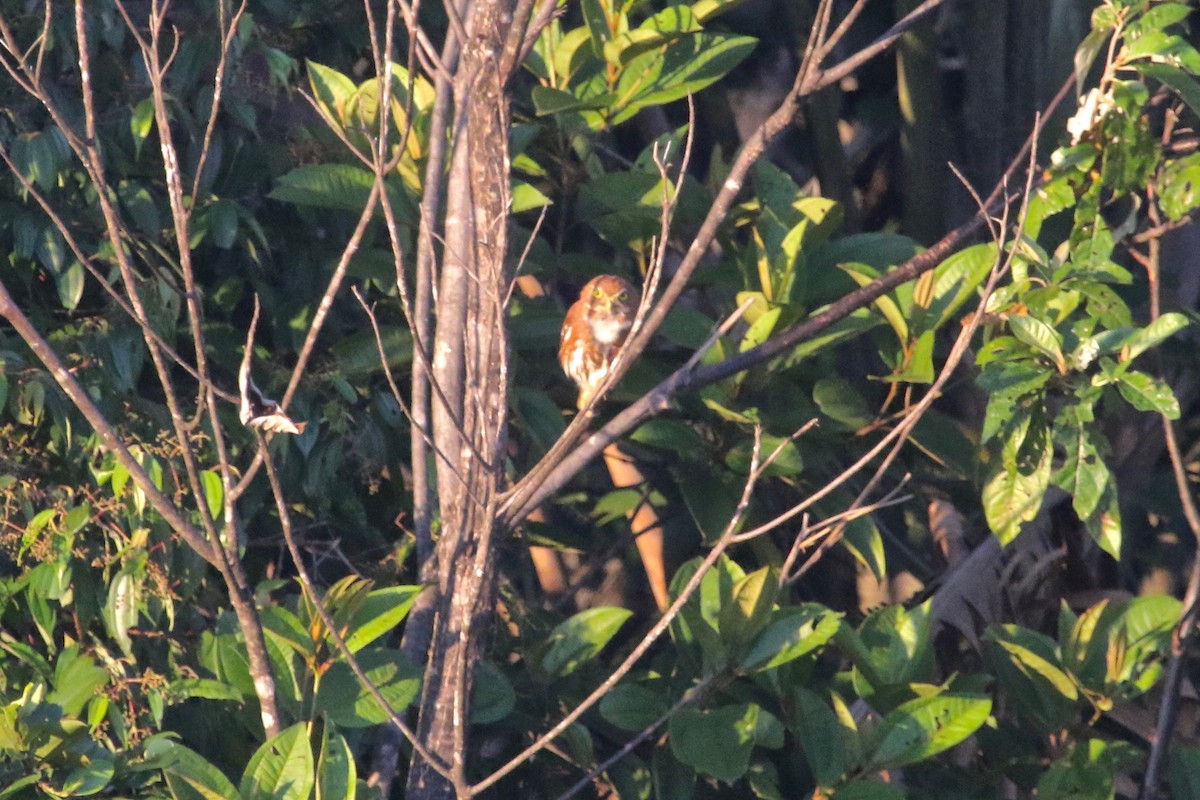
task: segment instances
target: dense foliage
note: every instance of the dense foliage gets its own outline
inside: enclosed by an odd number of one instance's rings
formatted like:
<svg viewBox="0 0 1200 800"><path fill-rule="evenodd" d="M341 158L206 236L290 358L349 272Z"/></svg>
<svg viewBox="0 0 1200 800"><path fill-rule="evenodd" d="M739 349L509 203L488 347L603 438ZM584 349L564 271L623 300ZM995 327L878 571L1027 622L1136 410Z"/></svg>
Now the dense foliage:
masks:
<svg viewBox="0 0 1200 800"><path fill-rule="evenodd" d="M470 704L470 779L505 796L916 798L1016 796L1110 798L1142 776L1146 742L1106 726L1111 711L1141 702L1161 676L1183 605L1169 593L1138 593L1165 532L1193 547L1160 447L1143 496L1122 495L1121 443L1162 435L1148 414L1193 425L1187 307L1163 312L1158 239L1185 225L1200 204L1200 154L1180 145L1200 118L1200 56L1188 36L1196 17L1187 3L1107 0L1094 6L1073 52L1076 111L1012 121L1032 143L975 218L936 245L904 168L929 121L914 98L946 76L910 57L933 42L932 27L907 31L895 69L867 61L855 83L832 80L807 96L802 122L755 164L678 302L599 412L598 428L698 355L696 375L752 354L865 289L884 287L786 348L663 402L621 444L648 477L645 486L615 488L601 470L587 469L500 542L499 592ZM428 576L418 563L407 376L422 357L408 310L430 159L456 135L437 126L437 74L413 36L398 35L388 81L376 71L381 7L319 1L150 5L168 27L115 0L68 6L0 2L3 245L0 373L0 798L97 796L242 798L377 797L380 732L421 697L424 668L399 641ZM684 3L584 0L565 3L535 38L511 87L509 260L521 268L506 315L511 349L507 470L514 482L537 466L572 422L574 394L553 359L564 307L587 278L607 272L667 282L736 169L736 148L760 146L729 110L783 97L827 3L793 3L776 31L731 0ZM627 516L648 501L661 517L679 610L658 622L643 590ZM303 430L266 439L239 420L239 370L252 321L254 380ZM548 598L528 562L532 544L576 565L571 591ZM1169 781L1174 798L1199 797L1200 747L1176 746ZM865 46L910 5L866 2L848 41ZM258 618L279 719L266 719L247 619ZM584 712L532 758L510 761L600 688ZM123 449L206 544L198 549L118 450ZM58 372L71 375L122 444L102 436ZM440 6L419 8L423 29L439 43L456 24ZM15 307L64 362L57 373L20 329ZM856 170L825 157L867 147ZM912 281L881 282L936 255ZM391 161L383 181L370 165L374 151ZM326 293L343 268L350 287ZM712 338L736 307L741 318Z"/></svg>

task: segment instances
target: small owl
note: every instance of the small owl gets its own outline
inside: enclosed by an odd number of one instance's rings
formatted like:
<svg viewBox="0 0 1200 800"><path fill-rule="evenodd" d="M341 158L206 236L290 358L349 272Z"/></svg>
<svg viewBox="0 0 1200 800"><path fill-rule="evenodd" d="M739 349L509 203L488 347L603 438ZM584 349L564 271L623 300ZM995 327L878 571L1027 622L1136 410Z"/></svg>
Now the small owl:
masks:
<svg viewBox="0 0 1200 800"><path fill-rule="evenodd" d="M560 362L564 371L579 387L578 408L583 409L589 403L606 377L617 353L624 342L632 324L639 304L639 293L627 280L613 275L601 275L588 282L583 288L579 298L568 310L562 328L559 353Z"/></svg>

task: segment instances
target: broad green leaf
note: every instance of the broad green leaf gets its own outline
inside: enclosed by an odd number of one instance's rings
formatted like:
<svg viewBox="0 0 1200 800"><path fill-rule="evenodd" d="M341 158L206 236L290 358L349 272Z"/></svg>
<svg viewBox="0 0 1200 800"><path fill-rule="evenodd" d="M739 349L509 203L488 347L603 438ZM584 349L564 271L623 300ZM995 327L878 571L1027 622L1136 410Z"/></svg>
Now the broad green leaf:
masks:
<svg viewBox="0 0 1200 800"><path fill-rule="evenodd" d="M680 761L691 766L701 773L709 775L727 783L732 783L745 775L755 741L755 736L760 708L752 703L726 706L710 710L683 709L670 718L669 729L671 750Z"/></svg>
<svg viewBox="0 0 1200 800"><path fill-rule="evenodd" d="M1195 153L1183 158L1168 162L1160 172L1157 187L1157 199L1160 207L1169 220L1176 221L1181 220L1195 209L1200 203L1200 153Z"/></svg>
<svg viewBox="0 0 1200 800"><path fill-rule="evenodd" d="M154 120L154 105L153 98L147 97L138 103L131 116L130 131L134 141L136 154L140 155L141 148L151 131Z"/></svg>
<svg viewBox="0 0 1200 800"><path fill-rule="evenodd" d="M928 316L935 320L933 327L938 329L951 319L988 276L998 257L998 251L995 243L983 243L968 247L950 256L934 270L933 302L929 305Z"/></svg>
<svg viewBox="0 0 1200 800"><path fill-rule="evenodd" d="M1106 488L1101 503L1101 511L1084 520L1085 526L1090 534L1103 549L1116 559L1120 560L1121 550L1122 534L1120 508L1115 488L1111 481Z"/></svg>
<svg viewBox="0 0 1200 800"><path fill-rule="evenodd" d="M70 508L66 514L63 521L63 528L67 534L75 534L87 524L90 519L91 513L91 507L89 503L85 502L80 505Z"/></svg>
<svg viewBox="0 0 1200 800"><path fill-rule="evenodd" d="M1170 768L1169 768L1171 795L1175 800L1200 800L1200 749L1194 745L1176 744L1170 748Z"/></svg>
<svg viewBox="0 0 1200 800"><path fill-rule="evenodd" d="M1040 731L1052 732L1067 724L1077 713L1078 690L1075 683L1061 666L1054 642L1044 635L1012 625L990 626L984 637L995 646L985 650L989 663L1021 717L1037 726Z"/></svg>
<svg viewBox="0 0 1200 800"><path fill-rule="evenodd" d="M909 796L900 786L866 778L858 778L836 789L836 800L906 800Z"/></svg>
<svg viewBox="0 0 1200 800"><path fill-rule="evenodd" d="M351 618L345 640L348 649L352 652L356 652L393 629L405 618L422 589L420 586L394 586L371 591L356 610Z"/></svg>
<svg viewBox="0 0 1200 800"><path fill-rule="evenodd" d="M357 87L353 80L330 67L308 60L306 63L310 85L315 99L329 121L339 127L343 127L345 123L345 109L347 101L354 95Z"/></svg>
<svg viewBox="0 0 1200 800"><path fill-rule="evenodd" d="M1050 483L1053 449L1051 439L1040 423L1031 426L1027 434L1019 429L1012 432L1004 447L1005 457L983 489L982 502L989 526L1002 544L1007 544L1017 536L1023 523L1033 519L1039 511L1044 494ZM1013 439L1019 436L1023 440L1014 446ZM1018 453L1009 455L1014 448Z"/></svg>
<svg viewBox="0 0 1200 800"><path fill-rule="evenodd" d="M349 728L367 727L388 721L388 713L358 681L348 664L338 661L333 664L322 677L316 699L316 707L338 725ZM402 651L382 648L369 648L357 653L356 658L367 676L395 712L402 713L419 694L421 682L421 672Z"/></svg>
<svg viewBox="0 0 1200 800"><path fill-rule="evenodd" d="M231 701L241 703L244 699L242 693L235 687L223 682L206 678L191 678L187 679L177 679L169 683L163 693L167 705L177 704L191 698L202 698L212 700Z"/></svg>
<svg viewBox="0 0 1200 800"><path fill-rule="evenodd" d="M516 214L550 205L554 202L550 198L528 182L517 180L513 182L511 193L511 205L510 212Z"/></svg>
<svg viewBox="0 0 1200 800"><path fill-rule="evenodd" d="M841 624L841 615L814 603L777 610L772 616L771 622L752 644L739 665L741 669L759 671L768 670L801 657L822 647L833 637Z"/></svg>
<svg viewBox="0 0 1200 800"><path fill-rule="evenodd" d="M1173 65L1162 63L1144 63L1137 66L1137 70L1144 75L1160 81L1175 91L1194 113L1200 115L1200 85L1193 76Z"/></svg>
<svg viewBox="0 0 1200 800"><path fill-rule="evenodd" d="M636 684L619 684L606 694L599 703L599 712L605 720L623 730L634 732L644 730L666 714L669 706L662 691L655 691Z"/></svg>
<svg viewBox="0 0 1200 800"><path fill-rule="evenodd" d="M54 703L60 706L65 714L72 716L78 716L86 705L100 689L109 683L109 676L107 671L97 665L93 659L80 651L78 645L72 645L61 652L56 663L53 683L54 689L46 697L47 702Z"/></svg>
<svg viewBox="0 0 1200 800"><path fill-rule="evenodd" d="M1189 325L1189 320L1182 314L1175 312L1169 312L1162 315L1145 327L1137 331L1125 341L1124 346L1128 352L1126 360L1132 360L1148 349L1155 346Z"/></svg>
<svg viewBox="0 0 1200 800"><path fill-rule="evenodd" d="M763 567L734 583L731 600L723 605L719 616L718 629L731 652L738 652L767 625L778 590L778 573L770 567Z"/></svg>
<svg viewBox="0 0 1200 800"><path fill-rule="evenodd" d="M630 610L614 607L597 607L580 612L557 626L549 635L550 647L542 660L541 668L550 675L563 676L570 674L582 663L595 657L611 639L632 614Z"/></svg>
<svg viewBox="0 0 1200 800"><path fill-rule="evenodd" d="M230 249L235 243L238 230L238 211L235 203L222 200L214 203L208 208L206 218L214 245L221 249Z"/></svg>
<svg viewBox="0 0 1200 800"><path fill-rule="evenodd" d="M275 188L267 195L272 199L298 205L360 213L367 204L375 179L374 175L366 169L345 164L330 164L305 165L295 168L278 178ZM389 184L388 191L390 200L398 218L407 221L411 220L411 205L401 191Z"/></svg>
<svg viewBox="0 0 1200 800"><path fill-rule="evenodd" d="M856 429L860 428L870 423L873 416L859 390L849 382L836 376L822 378L814 384L812 394L814 401L823 413L835 420Z"/></svg>
<svg viewBox="0 0 1200 800"><path fill-rule="evenodd" d="M868 762L875 768L891 768L919 762L958 744L977 730L991 715L992 699L985 695L947 692L935 696L918 698L902 705L887 715L876 734L876 746Z"/></svg>
<svg viewBox="0 0 1200 800"><path fill-rule="evenodd" d="M223 519L224 499L221 477L218 471L214 469L202 471L201 476L207 507L211 518L219 523Z"/></svg>
<svg viewBox="0 0 1200 800"><path fill-rule="evenodd" d="M115 772L115 764L111 756L101 754L106 752L101 750L82 766L71 770L62 784L61 788L62 796L71 797L82 797L95 795L105 789L114 776Z"/></svg>
<svg viewBox="0 0 1200 800"><path fill-rule="evenodd" d="M591 39L594 54L598 57L602 57L604 52L604 44L614 35L608 14L612 4L611 0L581 0L581 7L585 23Z"/></svg>
<svg viewBox="0 0 1200 800"><path fill-rule="evenodd" d="M892 328L901 344L907 343L909 339L909 331L907 319L892 298L884 294L872 302ZM837 265L860 286L867 286L879 277L879 272L866 264L852 263L844 263Z"/></svg>
<svg viewBox="0 0 1200 800"><path fill-rule="evenodd" d="M704 452L705 442L703 438L692 426L681 420L653 418L644 423L629 436L631 440L647 446L670 451L676 458L687 458L698 457Z"/></svg>
<svg viewBox="0 0 1200 800"><path fill-rule="evenodd" d="M243 800L238 791L223 773L197 753L169 739L161 738L154 740L146 749L146 758L164 762L162 770L173 795L177 798L204 800Z"/></svg>
<svg viewBox="0 0 1200 800"><path fill-rule="evenodd" d="M353 754L348 744L342 735L327 727L322 735L322 746L317 765L317 778L315 788L315 800L356 800L357 769Z"/></svg>
<svg viewBox="0 0 1200 800"><path fill-rule="evenodd" d="M819 787L829 787L837 783L847 771L855 767L861 754L857 729L847 726L830 705L815 693L800 686L794 693L796 712L792 723L797 739L804 751L805 758Z"/></svg>
<svg viewBox="0 0 1200 800"><path fill-rule="evenodd" d="M603 44L603 55L610 64L624 65L642 52L665 44L673 39L689 33L697 33L702 30L691 8L682 4L668 7L646 19L636 28L620 34Z"/></svg>
<svg viewBox="0 0 1200 800"><path fill-rule="evenodd" d="M299 655L307 660L313 658L315 654L315 646L311 634L290 610L278 606L269 606L259 610L260 620L266 633L296 651Z"/></svg>
<svg viewBox="0 0 1200 800"><path fill-rule="evenodd" d="M138 618L138 602L140 591L137 580L127 569L122 569L112 580L109 586L108 597L104 609L104 620L110 633L127 656L132 654L132 643L128 633L129 629L136 625Z"/></svg>
<svg viewBox="0 0 1200 800"><path fill-rule="evenodd" d="M907 354L903 368L885 378L889 381L901 381L911 383L929 384L933 382L935 376L933 361L933 351L935 343L935 333L932 329L921 334L914 342L907 346Z"/></svg>
<svg viewBox="0 0 1200 800"><path fill-rule="evenodd" d="M1179 621L1182 605L1179 600L1169 595L1148 595L1132 599L1121 613L1120 621L1128 635L1129 643L1135 644L1144 638L1160 638L1168 635Z"/></svg>
<svg viewBox="0 0 1200 800"><path fill-rule="evenodd" d="M515 709L517 698L514 687L504 672L489 661L482 660L476 663L471 708L471 722L476 725L492 724L505 718Z"/></svg>
<svg viewBox="0 0 1200 800"><path fill-rule="evenodd" d="M615 125L635 115L641 108L669 103L700 91L726 74L750 54L757 42L751 37L720 33L703 32L686 35L669 43L662 49L641 54L627 64L616 84L620 109L610 123Z"/></svg>
<svg viewBox="0 0 1200 800"><path fill-rule="evenodd" d="M1079 424L1070 426L1055 438L1065 451L1067 457L1053 480L1056 484L1072 495L1074 509L1081 520L1089 518L1099 506L1110 479L1110 473L1094 441L1090 426Z"/></svg>
<svg viewBox="0 0 1200 800"><path fill-rule="evenodd" d="M697 19L703 22L740 5L745 0L696 0L691 7Z"/></svg>
<svg viewBox="0 0 1200 800"><path fill-rule="evenodd" d="M263 744L248 762L240 785L240 792L243 800L308 800L314 785L314 760L305 723L298 723L276 735Z"/></svg>
<svg viewBox="0 0 1200 800"><path fill-rule="evenodd" d="M1011 314L1008 319L1009 326L1016 338L1026 344L1050 358L1060 371L1066 373L1066 364L1062 349L1062 337L1056 330L1044 321L1023 314Z"/></svg>
<svg viewBox="0 0 1200 800"><path fill-rule="evenodd" d="M1117 386L1122 397L1138 410L1159 412L1169 419L1178 419L1180 415L1180 406L1169 385L1144 373L1133 371L1129 371L1120 376Z"/></svg>
<svg viewBox="0 0 1200 800"><path fill-rule="evenodd" d="M886 553L881 532L869 514L849 521L846 526L842 543L860 565L870 570L877 580L883 580L887 574L886 563Z"/></svg>

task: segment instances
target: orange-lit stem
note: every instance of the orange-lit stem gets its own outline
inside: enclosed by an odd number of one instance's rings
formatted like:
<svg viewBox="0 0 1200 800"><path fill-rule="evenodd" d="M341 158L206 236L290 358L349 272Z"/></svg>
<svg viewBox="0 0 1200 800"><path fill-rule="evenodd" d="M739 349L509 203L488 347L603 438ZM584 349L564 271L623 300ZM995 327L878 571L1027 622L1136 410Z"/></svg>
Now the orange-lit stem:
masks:
<svg viewBox="0 0 1200 800"><path fill-rule="evenodd" d="M632 530L635 535L635 540L656 604L661 612L670 605L663 553L663 531L657 514L647 497L629 515ZM645 478L632 459L621 450L615 442L604 448L604 459L615 487L619 489L640 486L645 482Z"/></svg>

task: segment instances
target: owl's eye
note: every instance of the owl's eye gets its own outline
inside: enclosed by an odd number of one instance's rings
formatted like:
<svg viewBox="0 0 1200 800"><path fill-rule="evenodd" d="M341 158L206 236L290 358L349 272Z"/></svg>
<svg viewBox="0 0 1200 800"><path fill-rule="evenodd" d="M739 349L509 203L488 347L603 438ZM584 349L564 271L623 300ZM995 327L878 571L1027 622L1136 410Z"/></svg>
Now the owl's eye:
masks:
<svg viewBox="0 0 1200 800"><path fill-rule="evenodd" d="M617 301L623 302L628 299L628 291L621 291L617 296Z"/></svg>
<svg viewBox="0 0 1200 800"><path fill-rule="evenodd" d="M597 286L593 291L593 297L597 299L603 298L604 294L602 290Z"/></svg>

